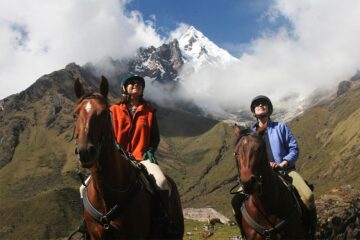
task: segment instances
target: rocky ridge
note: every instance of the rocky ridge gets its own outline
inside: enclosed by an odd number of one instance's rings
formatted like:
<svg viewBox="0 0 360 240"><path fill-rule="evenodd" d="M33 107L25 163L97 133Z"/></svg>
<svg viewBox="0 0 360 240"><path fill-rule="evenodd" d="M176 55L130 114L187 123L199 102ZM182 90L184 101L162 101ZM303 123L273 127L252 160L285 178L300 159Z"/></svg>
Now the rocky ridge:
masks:
<svg viewBox="0 0 360 240"><path fill-rule="evenodd" d="M316 237L318 239L360 239L360 191L353 188L349 185L346 185L339 188L334 189L328 193L323 195L316 201L318 216L318 227Z"/></svg>

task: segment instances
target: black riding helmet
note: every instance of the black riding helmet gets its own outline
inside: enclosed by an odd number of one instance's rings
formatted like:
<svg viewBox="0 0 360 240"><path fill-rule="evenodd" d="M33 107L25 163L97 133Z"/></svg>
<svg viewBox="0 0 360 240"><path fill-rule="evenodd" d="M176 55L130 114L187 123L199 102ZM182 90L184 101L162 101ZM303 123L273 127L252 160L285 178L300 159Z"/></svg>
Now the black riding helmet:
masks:
<svg viewBox="0 0 360 240"><path fill-rule="evenodd" d="M267 105L268 107L268 116L270 116L272 114L273 110L273 106L271 100L267 97L263 95L257 95L251 102L251 107L250 105L251 112L255 113L255 106L260 103L263 103Z"/></svg>
<svg viewBox="0 0 360 240"><path fill-rule="evenodd" d="M126 92L126 88L128 84L132 81L138 81L142 86L144 90L145 86L145 81L143 77L136 75L130 75L123 79L122 84L122 89L125 93Z"/></svg>

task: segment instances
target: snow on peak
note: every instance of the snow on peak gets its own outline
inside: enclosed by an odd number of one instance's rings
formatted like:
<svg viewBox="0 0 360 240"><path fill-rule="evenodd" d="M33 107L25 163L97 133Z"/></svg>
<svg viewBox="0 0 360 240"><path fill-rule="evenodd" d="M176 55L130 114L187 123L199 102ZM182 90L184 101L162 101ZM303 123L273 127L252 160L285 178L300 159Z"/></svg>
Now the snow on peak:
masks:
<svg viewBox="0 0 360 240"><path fill-rule="evenodd" d="M193 26L189 26L185 32L181 34L178 40L180 48L184 57L184 62L193 65L195 72L203 66L210 64L219 67L224 67L230 63L238 60L238 59L229 54L227 51L219 47L211 41Z"/></svg>

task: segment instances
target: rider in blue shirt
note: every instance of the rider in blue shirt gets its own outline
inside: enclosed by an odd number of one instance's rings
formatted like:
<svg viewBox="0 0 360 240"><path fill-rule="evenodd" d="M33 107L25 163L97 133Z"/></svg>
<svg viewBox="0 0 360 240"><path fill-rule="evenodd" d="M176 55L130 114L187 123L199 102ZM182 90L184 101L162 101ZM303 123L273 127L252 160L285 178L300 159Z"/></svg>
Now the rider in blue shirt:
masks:
<svg viewBox="0 0 360 240"><path fill-rule="evenodd" d="M282 122L275 122L271 121L270 117L273 111L273 106L271 101L267 96L259 95L252 100L250 107L250 109L257 121L249 127L254 133L259 128L264 129L263 136L266 146L269 163L273 169L277 169L284 170L290 178L292 183L298 192L304 204L308 210L308 214L311 225L311 234L313 235L315 231L317 219L316 218L316 212L314 196L312 191L303 179L295 170L295 163L299 155L299 148L295 137L288 126ZM239 204L241 205L244 198L241 196L242 188L239 188L239 195L235 195L232 201L233 208L236 213Z"/></svg>
<svg viewBox="0 0 360 240"><path fill-rule="evenodd" d="M272 153L274 161L277 165L281 164L284 160L287 161L287 169L295 169L295 163L299 155L299 149L298 144L294 136L289 128L285 123L279 122L273 122L269 119L267 123L267 132ZM255 133L259 124L256 122L250 127Z"/></svg>

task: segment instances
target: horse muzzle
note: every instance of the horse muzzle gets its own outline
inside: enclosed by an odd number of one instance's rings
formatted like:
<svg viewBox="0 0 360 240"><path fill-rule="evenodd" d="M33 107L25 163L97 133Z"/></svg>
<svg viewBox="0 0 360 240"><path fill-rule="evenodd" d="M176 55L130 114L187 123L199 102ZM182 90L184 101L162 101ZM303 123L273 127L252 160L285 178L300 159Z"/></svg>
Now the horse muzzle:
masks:
<svg viewBox="0 0 360 240"><path fill-rule="evenodd" d="M77 156L83 168L90 168L95 164L95 160L98 159L99 155L99 148L89 143L87 147L80 147L78 145L75 149L75 153Z"/></svg>
<svg viewBox="0 0 360 240"><path fill-rule="evenodd" d="M244 193L249 194L249 195L257 193L261 194L262 190L262 180L261 175L258 179L256 176L252 176L246 181L241 181L241 182L243 186Z"/></svg>

